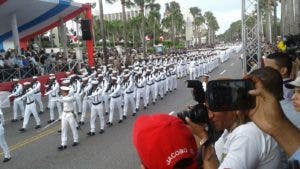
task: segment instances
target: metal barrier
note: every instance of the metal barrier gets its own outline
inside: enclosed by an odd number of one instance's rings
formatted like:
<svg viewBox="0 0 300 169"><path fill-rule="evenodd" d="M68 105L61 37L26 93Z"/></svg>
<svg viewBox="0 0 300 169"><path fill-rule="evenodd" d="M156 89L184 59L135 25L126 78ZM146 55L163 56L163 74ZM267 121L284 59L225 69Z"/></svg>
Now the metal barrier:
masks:
<svg viewBox="0 0 300 169"><path fill-rule="evenodd" d="M31 77L37 75L46 75L46 74L62 72L71 71L75 68L77 64L81 64L85 63L81 60L73 60L71 61L66 63L64 62L60 62L48 64L34 66L30 66L22 68L16 68L4 69L0 69L0 83L9 81L14 78L22 79Z"/></svg>

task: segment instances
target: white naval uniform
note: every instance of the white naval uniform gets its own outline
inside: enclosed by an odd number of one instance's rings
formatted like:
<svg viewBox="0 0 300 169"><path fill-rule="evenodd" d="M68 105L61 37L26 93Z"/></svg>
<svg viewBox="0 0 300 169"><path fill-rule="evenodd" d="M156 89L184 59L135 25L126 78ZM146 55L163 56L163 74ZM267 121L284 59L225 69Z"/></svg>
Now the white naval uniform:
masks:
<svg viewBox="0 0 300 169"><path fill-rule="evenodd" d="M23 100L14 99L13 104L13 119L16 120L18 116L18 107L20 110L23 118L24 116L24 105ZM15 86L14 87L12 91L12 94L9 96L13 96L18 97L22 94L23 90L23 86L19 83Z"/></svg>
<svg viewBox="0 0 300 169"><path fill-rule="evenodd" d="M78 80L74 80L76 81L74 82L70 85L70 88L69 95L73 96L75 100L74 101L74 108L73 106L74 112L75 114L77 119L79 120L78 112L82 112L82 105L80 93L81 84L80 83Z"/></svg>
<svg viewBox="0 0 300 169"><path fill-rule="evenodd" d="M80 120L80 122L84 122L85 121L85 117L87 112L88 107L92 108L91 107L91 102L88 98L88 96L90 96L92 92L91 89L92 91L92 84L90 83L88 83L83 89L80 94L81 97L84 94L82 105L82 114Z"/></svg>
<svg viewBox="0 0 300 169"><path fill-rule="evenodd" d="M10 158L10 153L9 148L6 142L5 137L5 133L3 125L4 125L4 118L3 113L0 107L0 146L2 149L4 154L4 158Z"/></svg>
<svg viewBox="0 0 300 169"><path fill-rule="evenodd" d="M160 77L161 79L160 73L158 72L154 74L155 80L154 86L155 100L157 100L159 92L160 92L161 81Z"/></svg>
<svg viewBox="0 0 300 169"><path fill-rule="evenodd" d="M75 119L74 110L74 104L75 98L71 96L63 96L60 100L62 103L63 101L63 111L61 119L61 144L62 146L66 146L67 144L67 135L68 127L67 125L69 124L72 131L73 137L74 142L78 142L79 138L77 128L76 130L77 124Z"/></svg>
<svg viewBox="0 0 300 169"><path fill-rule="evenodd" d="M130 103L132 110L133 114L137 113L136 112L135 107L136 106L134 98L134 89L135 85L134 87L133 77L129 77L131 78L126 82L125 82L124 86L125 84L124 97L124 111L123 115L126 116L127 116L128 108Z"/></svg>
<svg viewBox="0 0 300 169"><path fill-rule="evenodd" d="M36 91L31 88L27 88L26 94L16 99L22 100L20 99L26 98L25 114L24 115L23 127L22 128L26 129L31 114L33 114L34 117L36 121L36 125L40 125L40 119L39 117L36 109L35 96L34 96Z"/></svg>
<svg viewBox="0 0 300 169"><path fill-rule="evenodd" d="M123 120L123 113L121 105L121 90L120 92L121 87L120 84L115 84L111 86L111 90L110 99L111 97L110 103L110 107L109 122L112 123L113 121L113 119L115 108L117 108L119 113L119 119L122 120Z"/></svg>
<svg viewBox="0 0 300 169"><path fill-rule="evenodd" d="M41 85L39 81L37 81L33 83L33 90L35 91L34 94L35 103L36 101L39 106L40 113L41 112L43 112L44 111L43 104L41 97L41 94L40 89Z"/></svg>
<svg viewBox="0 0 300 169"><path fill-rule="evenodd" d="M146 92L145 88L146 84L146 79L143 75L143 77L141 77L137 79L136 90L136 109L139 109L140 101L141 96L143 98L144 106L145 108L147 105L146 99L145 95L146 96L145 92Z"/></svg>
<svg viewBox="0 0 300 169"><path fill-rule="evenodd" d="M109 113L109 107L110 109L109 102L109 97L107 92L106 92L108 88L108 81L105 77L103 80L104 81L99 82L102 87L103 85L103 91L102 95L104 103L105 111L105 113Z"/></svg>
<svg viewBox="0 0 300 169"><path fill-rule="evenodd" d="M156 99L155 96L155 79L154 75L147 75L146 78L146 85L147 83L146 90L146 95L145 97L147 105L149 104L150 93L151 95L152 93L152 100L154 104Z"/></svg>
<svg viewBox="0 0 300 169"><path fill-rule="evenodd" d="M50 105L49 103L50 115L50 120L54 121L54 110L56 106L59 115L59 119L61 119L62 111L62 106L60 102L56 100L59 98L59 85L57 81L56 81L51 84L50 90L44 95L49 95L49 99Z"/></svg>
<svg viewBox="0 0 300 169"><path fill-rule="evenodd" d="M92 92L91 96L88 96L88 97L91 102L91 110L90 125L91 129L90 132L94 133L95 131L95 122L97 115L99 116L100 120L100 129L103 130L104 130L105 123L104 116L103 101L102 92L103 94L103 89L99 87L94 91Z"/></svg>
<svg viewBox="0 0 300 169"><path fill-rule="evenodd" d="M160 95L162 99L166 93L167 89L166 88L166 75L165 71L160 71L160 87L159 91L160 89Z"/></svg>

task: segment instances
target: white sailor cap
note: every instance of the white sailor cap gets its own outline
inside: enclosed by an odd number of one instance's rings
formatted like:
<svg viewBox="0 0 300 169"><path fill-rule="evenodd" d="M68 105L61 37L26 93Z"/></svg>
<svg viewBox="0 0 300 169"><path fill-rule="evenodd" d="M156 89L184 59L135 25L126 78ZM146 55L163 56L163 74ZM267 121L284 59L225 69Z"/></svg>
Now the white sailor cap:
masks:
<svg viewBox="0 0 300 169"><path fill-rule="evenodd" d="M68 79L66 79L62 81L62 84L69 84L70 82L70 80Z"/></svg>
<svg viewBox="0 0 300 169"><path fill-rule="evenodd" d="M140 71L138 71L137 74L140 75L143 73Z"/></svg>
<svg viewBox="0 0 300 169"><path fill-rule="evenodd" d="M119 73L115 70L111 72L114 74Z"/></svg>
<svg viewBox="0 0 300 169"><path fill-rule="evenodd" d="M207 74L203 74L202 76L207 77L211 77Z"/></svg>
<svg viewBox="0 0 300 169"><path fill-rule="evenodd" d="M122 71L126 72L129 72L129 69L125 69Z"/></svg>
<svg viewBox="0 0 300 169"><path fill-rule="evenodd" d="M130 74L125 74L126 75L122 76L126 78L130 76Z"/></svg>
<svg viewBox="0 0 300 169"><path fill-rule="evenodd" d="M33 76L33 79L37 79L37 76Z"/></svg>
<svg viewBox="0 0 300 169"><path fill-rule="evenodd" d="M90 82L94 85L97 85L99 82L96 80L92 80L92 82Z"/></svg>
<svg viewBox="0 0 300 169"><path fill-rule="evenodd" d="M81 75L83 76L87 76L88 74L89 73L85 72Z"/></svg>
<svg viewBox="0 0 300 169"><path fill-rule="evenodd" d="M112 77L111 80L117 80L117 78L116 77Z"/></svg>
<svg viewBox="0 0 300 169"><path fill-rule="evenodd" d="M16 78L15 78L11 80L14 82L18 82L20 80Z"/></svg>
<svg viewBox="0 0 300 169"><path fill-rule="evenodd" d="M98 74L98 77L103 77L105 75L101 74Z"/></svg>
<svg viewBox="0 0 300 169"><path fill-rule="evenodd" d="M50 76L49 79L51 79L51 80L56 78L54 77L56 76Z"/></svg>
<svg viewBox="0 0 300 169"><path fill-rule="evenodd" d="M145 70L148 72L151 72L151 70L149 69Z"/></svg>
<svg viewBox="0 0 300 169"><path fill-rule="evenodd" d="M70 72L68 71L67 70L66 75L70 75Z"/></svg>
<svg viewBox="0 0 300 169"><path fill-rule="evenodd" d="M77 77L75 76L77 75L73 74L69 76L71 77L69 78L72 78Z"/></svg>
<svg viewBox="0 0 300 169"><path fill-rule="evenodd" d="M48 75L50 76L54 76L56 75L52 73L50 74Z"/></svg>
<svg viewBox="0 0 300 169"><path fill-rule="evenodd" d="M99 72L103 71L99 68L96 70Z"/></svg>
<svg viewBox="0 0 300 169"><path fill-rule="evenodd" d="M92 65L91 69L95 69L94 65L93 67Z"/></svg>
<svg viewBox="0 0 300 169"><path fill-rule="evenodd" d="M60 89L64 91L69 91L71 89L69 87L65 86L61 86Z"/></svg>
<svg viewBox="0 0 300 169"><path fill-rule="evenodd" d="M121 66L122 69L125 69L125 66Z"/></svg>
<svg viewBox="0 0 300 169"><path fill-rule="evenodd" d="M30 82L24 82L23 85L26 85L24 86L29 85L32 83Z"/></svg>
<svg viewBox="0 0 300 169"><path fill-rule="evenodd" d="M84 77L83 76L82 81L87 81L88 79L88 77Z"/></svg>

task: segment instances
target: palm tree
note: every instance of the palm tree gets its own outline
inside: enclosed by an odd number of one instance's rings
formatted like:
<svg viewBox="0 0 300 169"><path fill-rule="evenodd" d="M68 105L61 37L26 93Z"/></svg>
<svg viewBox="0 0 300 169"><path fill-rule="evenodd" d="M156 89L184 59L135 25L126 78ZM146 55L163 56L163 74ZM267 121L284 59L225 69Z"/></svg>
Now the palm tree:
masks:
<svg viewBox="0 0 300 169"><path fill-rule="evenodd" d="M214 43L215 32L219 29L219 26L217 21L215 17L211 11L208 11L204 13L204 17L206 21L206 24L208 28L208 43L210 44Z"/></svg>
<svg viewBox="0 0 300 169"><path fill-rule="evenodd" d="M184 25L183 15L181 12L180 6L178 2L173 1L169 3L166 3L165 5L166 7L165 16L162 21L162 23L164 27L170 29L168 30L172 30L172 38L173 46L175 46L175 44L177 32L179 33L183 33L184 31L183 27Z"/></svg>
<svg viewBox="0 0 300 169"><path fill-rule="evenodd" d="M142 43L143 47L143 55L146 56L146 51L145 36L145 14L144 16L145 11L145 7L149 2L150 4L151 0L134 0L135 5L137 5L140 9L140 15L142 20L141 21L141 26L142 36L142 40L141 38L143 45Z"/></svg>
<svg viewBox="0 0 300 169"><path fill-rule="evenodd" d="M197 7L191 7L190 10L191 15L192 13L193 18L194 32L193 30L194 35L197 39L201 38L201 32L199 32L199 28L205 21L205 20L201 13L201 9Z"/></svg>
<svg viewBox="0 0 300 169"><path fill-rule="evenodd" d="M122 7L122 14L123 30L124 46L126 48L128 43L127 30L127 20L125 8L127 8L125 7L129 8L134 5L133 4L130 0L120 0ZM115 3L116 2L118 1L116 0L107 0L105 1L111 4Z"/></svg>
<svg viewBox="0 0 300 169"><path fill-rule="evenodd" d="M151 0L151 1L147 6L146 4L146 8L150 9L149 17L148 18L149 26L153 25L153 45L155 45L156 35L156 29L159 24L161 17L160 13L160 9L161 7L159 3L155 3L155 0Z"/></svg>

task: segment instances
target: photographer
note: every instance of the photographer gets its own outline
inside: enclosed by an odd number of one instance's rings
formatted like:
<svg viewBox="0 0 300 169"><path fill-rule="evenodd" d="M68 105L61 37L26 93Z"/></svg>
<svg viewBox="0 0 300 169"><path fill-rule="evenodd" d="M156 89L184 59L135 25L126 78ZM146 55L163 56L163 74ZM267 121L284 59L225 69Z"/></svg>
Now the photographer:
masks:
<svg viewBox="0 0 300 169"><path fill-rule="evenodd" d="M215 144L215 148L211 145L206 145L206 140L208 140L206 130L201 126L193 122L187 117L186 121L192 130L193 133L201 139L201 144L203 145L202 150L203 168L243 168L259 168L257 169L266 168L281 168L281 156L278 145L272 137L259 129L248 117L246 112L242 111L225 111L213 112L209 110L208 114L209 120L214 128L219 131L224 130L222 135ZM282 83L277 83L279 87L275 88L271 87L270 91L275 98L282 98ZM280 82L282 77L273 69L274 76L269 76L272 82ZM262 69L258 71L267 71L269 70Z"/></svg>

